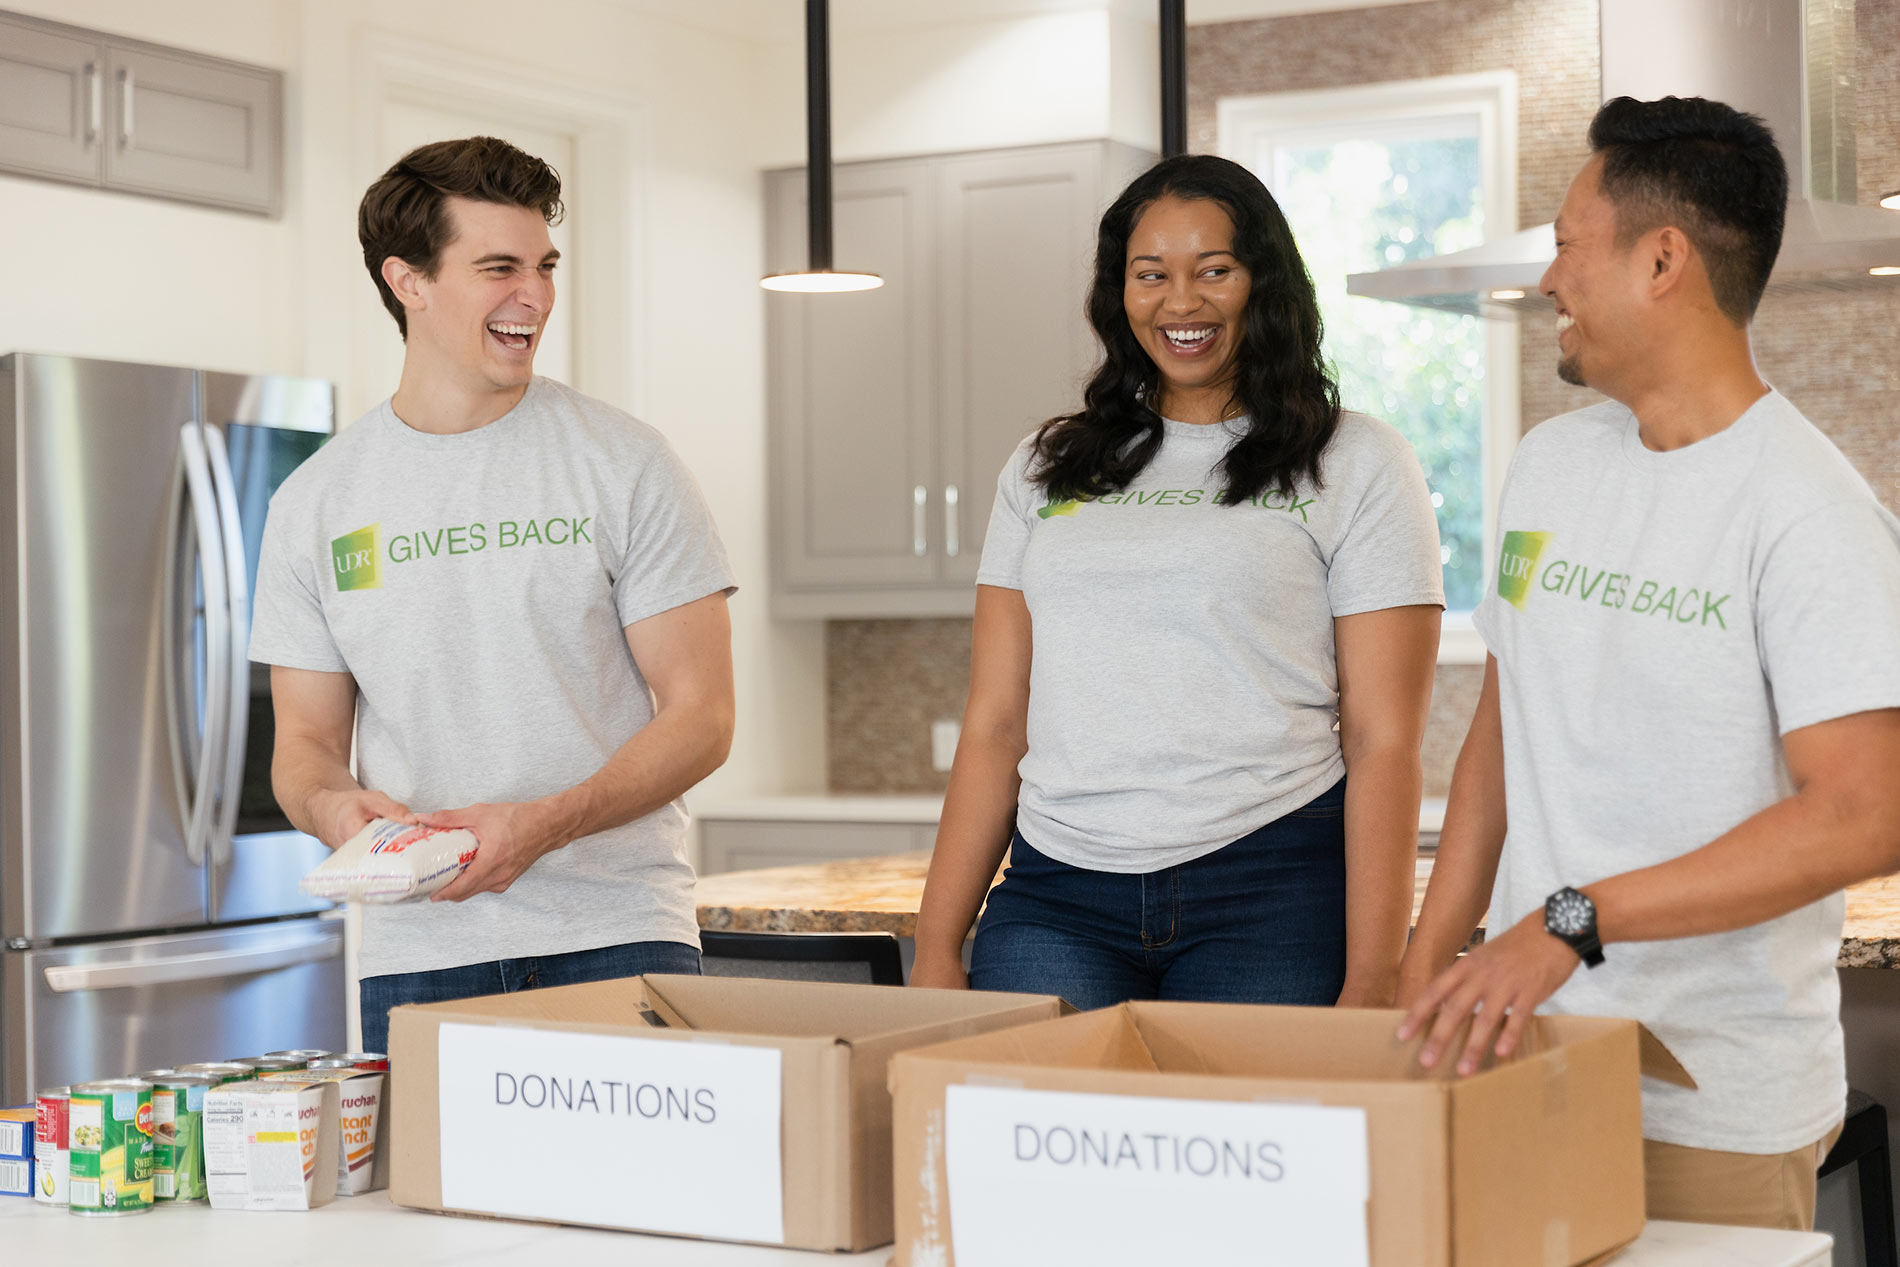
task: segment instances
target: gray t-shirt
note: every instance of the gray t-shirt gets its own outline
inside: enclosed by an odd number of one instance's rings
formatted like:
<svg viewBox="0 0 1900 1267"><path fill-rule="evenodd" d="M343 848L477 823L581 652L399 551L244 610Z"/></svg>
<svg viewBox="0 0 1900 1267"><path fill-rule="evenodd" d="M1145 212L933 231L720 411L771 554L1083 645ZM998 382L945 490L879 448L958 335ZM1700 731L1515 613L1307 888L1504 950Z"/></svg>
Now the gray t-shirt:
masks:
<svg viewBox="0 0 1900 1267"><path fill-rule="evenodd" d="M627 646L623 627L734 586L722 545L695 481L656 430L552 380L535 378L515 409L481 429L458 435L430 435L407 427L385 402L340 434L288 478L271 502L260 559L251 649L254 661L354 675L358 688L356 756L358 781L422 812L543 797L587 779L654 715L652 696ZM698 944L684 806L677 800L632 823L573 842L539 860L503 894L482 894L461 902L366 907L360 963L366 977L652 940Z"/></svg>
<svg viewBox="0 0 1900 1267"><path fill-rule="evenodd" d="M1697 849L1792 792L1780 735L1859 711L1900 705L1900 526L1831 443L1777 393L1769 393L1723 432L1681 449L1658 453L1643 446L1633 414L1610 402L1543 423L1518 448L1501 502L1500 570L1476 622L1499 666L1508 826L1488 926L1504 929L1541 907L1551 892L1666 861ZM1762 1155L1811 1145L1841 1119L1846 1088L1836 969L1845 902L1839 893L1778 918L1726 934L1609 946L1603 966L1577 971L1544 1010L1643 1020L1686 1066L1699 1091L1645 1081L1645 1135L1670 1144Z"/></svg>
<svg viewBox="0 0 1900 1267"><path fill-rule="evenodd" d="M977 582L1022 591L1034 625L1026 752L1017 826L1033 847L1071 865L1101 871L1144 874L1204 856L1318 797L1345 774L1338 734L1334 618L1395 606L1444 604L1439 538L1422 471L1408 442L1386 424L1348 412L1323 458L1323 489L1300 484L1291 495L1271 490L1243 505L1224 506L1218 464L1245 423L1198 425L1168 420L1160 451L1128 489L1093 501L1053 503L1029 477L1033 442L1025 440L1002 473Z"/></svg>

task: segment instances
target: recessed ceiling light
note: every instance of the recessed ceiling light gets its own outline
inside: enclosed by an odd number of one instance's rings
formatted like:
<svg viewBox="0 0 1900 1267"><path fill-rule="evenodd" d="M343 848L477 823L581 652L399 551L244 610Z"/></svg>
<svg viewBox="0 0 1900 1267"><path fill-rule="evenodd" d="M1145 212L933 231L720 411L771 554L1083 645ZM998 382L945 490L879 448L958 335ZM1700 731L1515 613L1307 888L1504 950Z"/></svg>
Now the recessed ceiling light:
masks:
<svg viewBox="0 0 1900 1267"><path fill-rule="evenodd" d="M1490 298L1499 301L1523 300L1526 296L1526 292L1520 289L1499 289L1490 292Z"/></svg>
<svg viewBox="0 0 1900 1267"><path fill-rule="evenodd" d="M1877 277L1889 277L1900 276L1900 266L1878 266L1869 269L1869 275Z"/></svg>
<svg viewBox="0 0 1900 1267"><path fill-rule="evenodd" d="M1892 210L1900 210L1900 191L1895 191L1884 195L1879 200L1879 205L1884 208Z"/></svg>

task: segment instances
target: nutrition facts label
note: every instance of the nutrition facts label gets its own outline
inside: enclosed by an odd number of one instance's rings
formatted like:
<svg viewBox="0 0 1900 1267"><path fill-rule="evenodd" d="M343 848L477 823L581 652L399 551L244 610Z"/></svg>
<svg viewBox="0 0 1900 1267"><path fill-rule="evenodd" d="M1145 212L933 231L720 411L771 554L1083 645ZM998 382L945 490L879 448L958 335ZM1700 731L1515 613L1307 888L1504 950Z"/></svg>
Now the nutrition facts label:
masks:
<svg viewBox="0 0 1900 1267"><path fill-rule="evenodd" d="M307 1202L304 1147L298 1128L299 1098L292 1090L278 1096L212 1096L205 1101L204 1129L207 1188L214 1198L238 1198L244 1207L254 1209L304 1209Z"/></svg>

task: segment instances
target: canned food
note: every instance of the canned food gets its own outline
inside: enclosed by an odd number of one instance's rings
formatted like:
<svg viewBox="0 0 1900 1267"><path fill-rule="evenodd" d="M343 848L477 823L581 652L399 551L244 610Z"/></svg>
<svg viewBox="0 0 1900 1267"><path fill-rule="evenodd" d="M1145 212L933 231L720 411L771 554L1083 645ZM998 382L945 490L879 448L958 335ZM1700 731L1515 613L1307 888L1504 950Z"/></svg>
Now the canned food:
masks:
<svg viewBox="0 0 1900 1267"><path fill-rule="evenodd" d="M255 1074L299 1070L306 1067L306 1061L301 1059L266 1056L262 1057L238 1058L227 1063L249 1067Z"/></svg>
<svg viewBox="0 0 1900 1267"><path fill-rule="evenodd" d="M336 1058L351 1062L353 1067L366 1071L389 1071L389 1056L381 1053L357 1052L359 1053L346 1053Z"/></svg>
<svg viewBox="0 0 1900 1267"><path fill-rule="evenodd" d="M312 1060L330 1057L333 1053L325 1050L313 1049L297 1049L264 1053L266 1059L286 1059L295 1060L306 1064Z"/></svg>
<svg viewBox="0 0 1900 1267"><path fill-rule="evenodd" d="M172 1074L157 1080L152 1095L154 1133L153 1188L156 1201L198 1202L206 1200L203 1118L206 1091L221 1084L219 1076L204 1074Z"/></svg>
<svg viewBox="0 0 1900 1267"><path fill-rule="evenodd" d="M178 1073L205 1074L219 1077L222 1083L230 1083L251 1080L256 1076L256 1071L247 1065L235 1062L202 1062L179 1067Z"/></svg>
<svg viewBox="0 0 1900 1267"><path fill-rule="evenodd" d="M311 1060L306 1068L310 1071L314 1071L338 1069L347 1070L356 1070L357 1066L355 1062L345 1057L326 1057Z"/></svg>
<svg viewBox="0 0 1900 1267"><path fill-rule="evenodd" d="M69 1203L73 1214L95 1217L127 1215L149 1211L152 1201L153 1120L152 1084L135 1079L119 1079L73 1086L69 1096L70 1160Z"/></svg>
<svg viewBox="0 0 1900 1267"><path fill-rule="evenodd" d="M131 1074L126 1076L142 1081L155 1082L158 1078L177 1074L179 1070L175 1068L165 1067Z"/></svg>
<svg viewBox="0 0 1900 1267"><path fill-rule="evenodd" d="M44 1204L63 1206L69 1203L70 1163L70 1087L57 1087L41 1090L36 1098L35 1165L36 1173L35 1200Z"/></svg>

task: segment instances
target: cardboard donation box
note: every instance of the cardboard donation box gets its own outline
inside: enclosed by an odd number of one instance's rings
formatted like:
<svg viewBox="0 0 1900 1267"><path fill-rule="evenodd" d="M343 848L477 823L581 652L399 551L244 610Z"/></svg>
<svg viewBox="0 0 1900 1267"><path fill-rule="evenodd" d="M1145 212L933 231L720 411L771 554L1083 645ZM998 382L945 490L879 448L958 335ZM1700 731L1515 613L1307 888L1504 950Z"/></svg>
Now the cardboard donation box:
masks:
<svg viewBox="0 0 1900 1267"><path fill-rule="evenodd" d="M893 1058L897 1267L976 1267L1082 1261L1100 1267L1177 1261L1318 1264L1339 1267L1574 1267L1638 1237L1644 1224L1640 1073L1693 1085L1660 1044L1630 1020L1535 1017L1516 1056L1458 1080L1450 1058L1429 1072L1415 1063L1420 1042L1396 1043L1400 1012L1140 1002L903 1052Z"/></svg>
<svg viewBox="0 0 1900 1267"><path fill-rule="evenodd" d="M391 1016L391 1197L402 1206L828 1250L862 1251L893 1239L889 1060L897 1051L1061 1016L1070 1009L1054 997L772 980L660 975L393 1009Z"/></svg>

